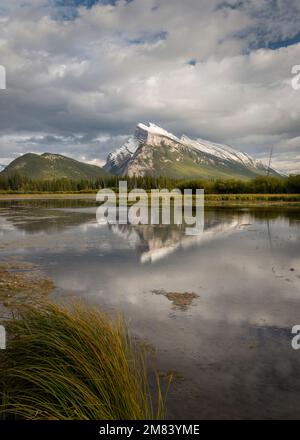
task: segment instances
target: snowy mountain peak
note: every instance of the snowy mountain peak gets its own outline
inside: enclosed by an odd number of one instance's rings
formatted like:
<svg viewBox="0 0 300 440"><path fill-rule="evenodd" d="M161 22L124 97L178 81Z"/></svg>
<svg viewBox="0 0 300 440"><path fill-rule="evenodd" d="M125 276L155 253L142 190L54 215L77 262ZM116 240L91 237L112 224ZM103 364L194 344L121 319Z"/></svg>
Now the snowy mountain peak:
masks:
<svg viewBox="0 0 300 440"><path fill-rule="evenodd" d="M169 138L179 140L178 138L171 133L153 123L149 123L148 126L142 123L139 123L137 126L136 130L138 131L141 130L149 133L152 135L162 136L169 137Z"/></svg>
<svg viewBox="0 0 300 440"><path fill-rule="evenodd" d="M160 127L153 123L146 125L142 123L138 123L136 127L134 135L129 138L120 148L113 152L109 154L105 167L106 170L113 173L117 170L118 174L124 172L123 170L126 168L127 164L137 151L140 146L147 144L154 146L160 145L162 138L167 138L172 141L181 142L177 137Z"/></svg>
<svg viewBox="0 0 300 440"><path fill-rule="evenodd" d="M154 146L161 144L162 138L170 140L177 142L181 142L177 137L160 127L152 123L149 123L148 126L142 123L139 123L136 128L135 133L135 138L142 144L150 144Z"/></svg>
<svg viewBox="0 0 300 440"><path fill-rule="evenodd" d="M260 175L266 175L269 168L246 153L241 152L227 145L216 143L200 138L192 139L185 135L179 138L153 123L146 124L140 123L136 126L135 133L119 149L109 154L104 170L116 175L143 176L147 174L180 178L186 177L223 178L250 178ZM277 171L271 170L271 175L278 175Z"/></svg>

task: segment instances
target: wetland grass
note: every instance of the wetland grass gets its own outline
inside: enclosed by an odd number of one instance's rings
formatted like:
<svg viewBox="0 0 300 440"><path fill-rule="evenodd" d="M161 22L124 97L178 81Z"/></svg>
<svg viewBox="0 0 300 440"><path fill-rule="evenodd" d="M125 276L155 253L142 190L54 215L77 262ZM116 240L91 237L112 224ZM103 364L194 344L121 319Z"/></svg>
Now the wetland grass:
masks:
<svg viewBox="0 0 300 440"><path fill-rule="evenodd" d="M6 351L1 351L0 368L2 402L0 415L2 419L16 418L29 419L131 420L136 419L163 419L165 415L165 401L157 373L149 386L149 375L143 351L129 336L126 326L121 318L116 322L97 309L76 303L61 305L47 302L38 307L27 306L17 319L10 320L6 326L9 337ZM164 394L167 395L168 383Z"/></svg>

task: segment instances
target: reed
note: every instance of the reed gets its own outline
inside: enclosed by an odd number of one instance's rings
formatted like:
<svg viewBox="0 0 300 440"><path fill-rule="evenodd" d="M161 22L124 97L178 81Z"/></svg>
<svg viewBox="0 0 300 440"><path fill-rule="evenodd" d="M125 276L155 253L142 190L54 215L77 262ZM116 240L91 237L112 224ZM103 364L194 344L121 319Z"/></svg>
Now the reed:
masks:
<svg viewBox="0 0 300 440"><path fill-rule="evenodd" d="M2 404L0 408L1 418L49 419L114 420L163 419L165 415L165 402L158 376L154 374L155 392L151 388L144 353L130 337L126 326L121 318L116 322L97 309L83 304L60 305L52 303L46 303L38 308L30 307L23 311L18 319L11 320L6 327L9 337L7 350L1 353L0 363Z"/></svg>

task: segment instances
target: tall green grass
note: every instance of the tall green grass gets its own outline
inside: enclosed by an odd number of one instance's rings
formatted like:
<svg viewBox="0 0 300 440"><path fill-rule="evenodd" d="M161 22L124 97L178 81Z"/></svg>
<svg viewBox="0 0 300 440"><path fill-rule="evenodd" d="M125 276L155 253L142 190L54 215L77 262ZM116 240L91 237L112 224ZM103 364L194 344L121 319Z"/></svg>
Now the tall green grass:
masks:
<svg viewBox="0 0 300 440"><path fill-rule="evenodd" d="M38 308L28 307L19 318L8 322L7 331L10 336L7 349L1 353L0 368L2 404L0 408L1 418L50 419L110 420L155 419L163 419L165 414L165 402L157 375L155 378L155 402L152 397L144 354L130 339L126 327L120 318L117 324L97 309L88 307L82 304L75 304L64 306L51 303L47 303Z"/></svg>

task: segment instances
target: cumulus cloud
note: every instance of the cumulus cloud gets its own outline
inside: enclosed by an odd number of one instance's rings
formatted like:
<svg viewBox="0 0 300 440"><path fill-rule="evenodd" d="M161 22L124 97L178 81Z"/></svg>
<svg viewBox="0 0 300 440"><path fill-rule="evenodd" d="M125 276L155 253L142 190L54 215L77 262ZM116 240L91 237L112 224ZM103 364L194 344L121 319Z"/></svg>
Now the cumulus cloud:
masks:
<svg viewBox="0 0 300 440"><path fill-rule="evenodd" d="M299 17L300 7L298 0L241 0L237 1L203 0L167 0L96 1L12 0L2 0L0 11L0 61L7 69L7 91L0 91L0 164L28 151L42 152L48 150L65 154L93 163L102 163L109 151L120 145L133 130L137 122L152 121L179 135L183 133L230 144L266 161L272 144L274 148L274 164L286 172L300 172L299 154L300 148L300 92L291 88L292 66L299 63L300 57Z"/></svg>

